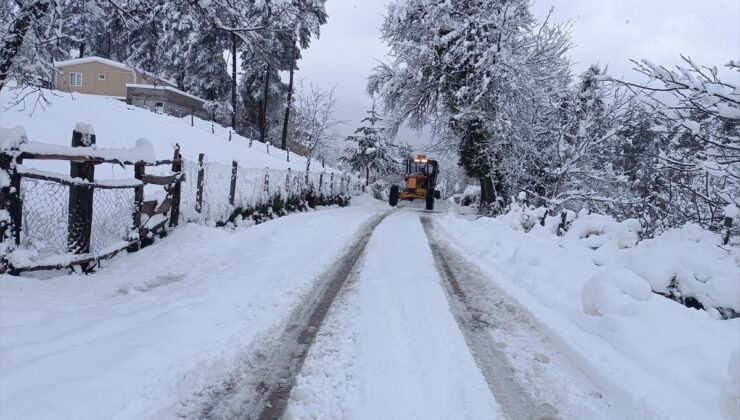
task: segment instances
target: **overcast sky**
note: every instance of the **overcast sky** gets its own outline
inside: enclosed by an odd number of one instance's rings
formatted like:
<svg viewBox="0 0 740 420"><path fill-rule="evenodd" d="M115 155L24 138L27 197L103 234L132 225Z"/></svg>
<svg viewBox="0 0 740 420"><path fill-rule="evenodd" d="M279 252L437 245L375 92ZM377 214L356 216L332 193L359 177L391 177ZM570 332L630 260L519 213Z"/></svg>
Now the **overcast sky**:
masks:
<svg viewBox="0 0 740 420"><path fill-rule="evenodd" d="M554 20L573 23L573 48L570 53L577 72L596 62L608 66L612 75L635 79L629 59L647 58L656 63L673 64L678 62L680 54L688 55L702 64L720 66L732 59L740 59L740 0L538 0L532 8L537 17L544 18L551 6L555 7ZM314 40L304 56L296 76L328 88L335 85L341 101L338 113L339 118L349 122L340 132L346 136L355 130L371 103L365 94L366 77L379 60L383 59L387 50L380 39L380 29L388 0L327 0L329 21L322 29L320 39ZM407 139L414 144L419 140ZM731 77L740 77L735 73Z"/></svg>

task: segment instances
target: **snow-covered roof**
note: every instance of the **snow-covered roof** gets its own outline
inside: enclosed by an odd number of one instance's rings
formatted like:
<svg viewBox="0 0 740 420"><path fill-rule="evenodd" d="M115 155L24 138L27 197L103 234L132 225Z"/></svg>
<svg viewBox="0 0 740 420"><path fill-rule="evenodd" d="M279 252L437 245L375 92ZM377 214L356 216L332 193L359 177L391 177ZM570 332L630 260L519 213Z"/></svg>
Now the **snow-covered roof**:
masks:
<svg viewBox="0 0 740 420"><path fill-rule="evenodd" d="M88 63L93 62L97 62L122 69L132 71L134 71L134 69L126 64L96 56L90 56L81 58L68 60L64 61L55 62L54 65L55 68L67 67L68 66Z"/></svg>
<svg viewBox="0 0 740 420"><path fill-rule="evenodd" d="M178 89L169 86L155 85L133 84L126 84L126 87L137 88L151 89L158 90L166 90L174 92L179 94L199 101L205 103L206 100Z"/></svg>

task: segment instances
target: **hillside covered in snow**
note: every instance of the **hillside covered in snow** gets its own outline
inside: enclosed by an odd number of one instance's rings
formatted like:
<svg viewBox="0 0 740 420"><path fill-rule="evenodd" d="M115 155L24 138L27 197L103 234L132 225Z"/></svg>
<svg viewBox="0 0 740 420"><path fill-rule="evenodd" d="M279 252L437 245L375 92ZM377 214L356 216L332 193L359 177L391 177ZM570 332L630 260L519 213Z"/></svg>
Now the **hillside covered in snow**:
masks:
<svg viewBox="0 0 740 420"><path fill-rule="evenodd" d="M148 110L129 105L119 100L98 96L47 90L41 91L49 102L45 104L36 91L25 97L20 104L16 104L18 91L3 89L0 93L0 126L6 128L23 127L30 141L69 146L72 132L77 123L89 124L96 134L98 147L131 148L139 138L148 139L153 145L156 158L162 160L171 158L175 145L179 143L183 158L197 162L199 153L205 153L207 161L231 164L232 160L237 160L242 167L305 170L307 161L304 157L292 154L288 163L285 151L265 145L256 140L247 139L237 134L231 134L229 129L216 124L212 127L211 123L197 118L193 119L193 127L189 117L180 118L152 112ZM314 170L320 170L321 164L314 163ZM63 166L56 165L58 170L64 171Z"/></svg>

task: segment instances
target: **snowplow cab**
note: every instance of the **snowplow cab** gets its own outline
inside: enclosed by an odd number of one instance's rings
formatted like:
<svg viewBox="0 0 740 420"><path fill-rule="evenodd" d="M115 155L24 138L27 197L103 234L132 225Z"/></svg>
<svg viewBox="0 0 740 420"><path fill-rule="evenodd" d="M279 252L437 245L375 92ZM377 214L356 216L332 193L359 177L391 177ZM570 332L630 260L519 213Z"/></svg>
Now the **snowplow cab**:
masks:
<svg viewBox="0 0 740 420"><path fill-rule="evenodd" d="M389 205L396 206L399 200L406 201L421 200L425 201L427 210L434 210L434 198L440 199L440 192L435 189L439 170L438 162L432 159L428 159L426 155L418 155L418 156L405 162L405 171L404 180L405 184L402 189L399 185L392 185L389 196Z"/></svg>

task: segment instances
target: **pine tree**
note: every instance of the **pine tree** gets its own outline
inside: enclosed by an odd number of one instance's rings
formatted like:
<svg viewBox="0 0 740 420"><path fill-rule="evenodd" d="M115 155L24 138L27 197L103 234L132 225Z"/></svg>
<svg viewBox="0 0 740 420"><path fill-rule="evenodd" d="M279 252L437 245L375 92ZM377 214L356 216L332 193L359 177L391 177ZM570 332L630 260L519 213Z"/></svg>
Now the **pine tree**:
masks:
<svg viewBox="0 0 740 420"><path fill-rule="evenodd" d="M369 185L371 175L382 176L393 172L399 164L395 154L395 146L388 142L385 133L385 128L378 125L383 121L378 114L374 103L372 109L367 112L368 116L361 121L366 124L360 127L355 131L356 135L347 137L345 141L354 143L346 148L340 160L346 163L355 171L364 172L366 179L366 185Z"/></svg>

